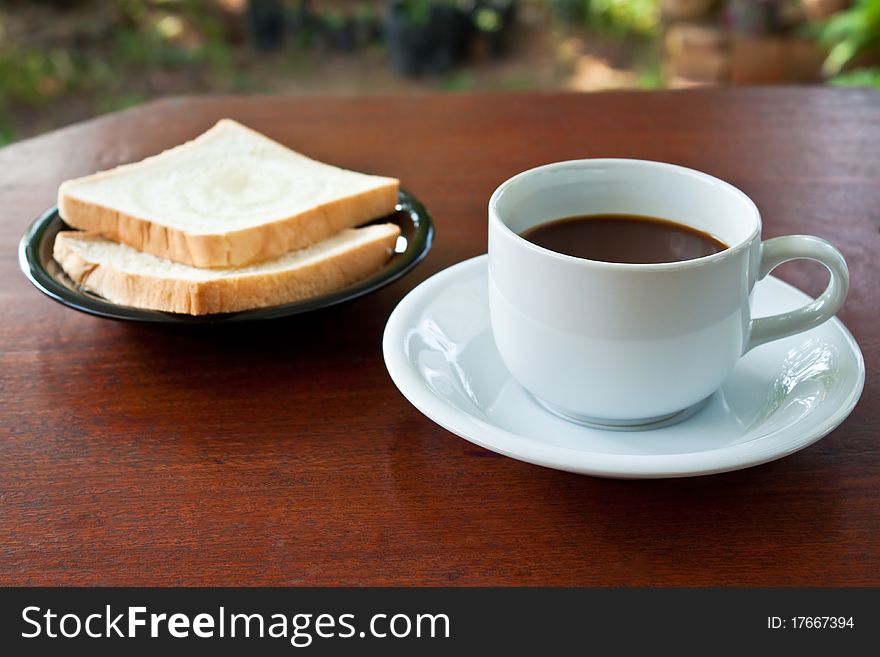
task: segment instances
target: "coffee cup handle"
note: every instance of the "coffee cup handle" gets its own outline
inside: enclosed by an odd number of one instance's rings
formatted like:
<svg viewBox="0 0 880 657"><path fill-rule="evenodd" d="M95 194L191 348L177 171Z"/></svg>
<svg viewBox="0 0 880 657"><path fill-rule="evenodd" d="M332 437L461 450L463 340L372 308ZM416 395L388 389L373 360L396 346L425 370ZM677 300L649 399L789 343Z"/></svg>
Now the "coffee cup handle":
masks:
<svg viewBox="0 0 880 657"><path fill-rule="evenodd" d="M843 305L849 286L849 272L843 255L829 243L817 237L804 235L789 235L766 240L761 245L760 268L757 280L762 279L781 263L796 259L814 260L824 265L830 272L830 280L824 292L810 304L788 312L752 320L750 326L750 338L744 353L761 344L808 330L830 319Z"/></svg>

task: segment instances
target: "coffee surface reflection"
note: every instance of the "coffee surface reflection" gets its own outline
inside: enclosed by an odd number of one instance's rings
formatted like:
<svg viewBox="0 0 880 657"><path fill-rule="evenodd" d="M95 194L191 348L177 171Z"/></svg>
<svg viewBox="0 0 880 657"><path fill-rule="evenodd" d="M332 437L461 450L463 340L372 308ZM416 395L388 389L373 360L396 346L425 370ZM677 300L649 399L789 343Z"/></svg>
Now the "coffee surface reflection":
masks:
<svg viewBox="0 0 880 657"><path fill-rule="evenodd" d="M523 232L521 236L533 243L558 253L592 260L619 263L644 264L684 261L699 258L725 250L729 247L716 237L692 227L669 220L650 216L622 214L597 214L571 217L549 221L535 226Z"/></svg>

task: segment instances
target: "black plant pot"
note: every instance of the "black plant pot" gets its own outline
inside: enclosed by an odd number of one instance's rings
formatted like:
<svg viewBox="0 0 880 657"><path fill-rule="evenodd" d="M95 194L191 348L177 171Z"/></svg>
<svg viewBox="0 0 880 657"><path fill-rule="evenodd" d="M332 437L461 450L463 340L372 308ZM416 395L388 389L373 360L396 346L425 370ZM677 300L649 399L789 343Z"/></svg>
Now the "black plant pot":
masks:
<svg viewBox="0 0 880 657"><path fill-rule="evenodd" d="M509 48L508 29L502 29L502 30L483 33L481 37L486 44L489 55L494 58L500 57L508 52Z"/></svg>
<svg viewBox="0 0 880 657"><path fill-rule="evenodd" d="M508 27L514 25L517 17L517 0L488 0L486 4L490 5L500 12L505 23Z"/></svg>
<svg viewBox="0 0 880 657"><path fill-rule="evenodd" d="M392 1L386 4L385 21L385 34L392 68L402 75L418 75L424 73L441 73L449 70L462 59L466 50L470 27L470 21L467 15L453 6L442 2L430 3L425 20L414 20L404 11L402 0Z"/></svg>
<svg viewBox="0 0 880 657"><path fill-rule="evenodd" d="M357 46L357 42L355 26L355 21L350 17L333 16L324 21L324 31L326 43L328 47L334 50L342 52L353 52Z"/></svg>
<svg viewBox="0 0 880 657"><path fill-rule="evenodd" d="M732 31L739 34L756 35L774 34L783 31L783 22L781 16L781 3L775 0L765 0L759 3L752 0L729 0L727 7L728 20Z"/></svg>
<svg viewBox="0 0 880 657"><path fill-rule="evenodd" d="M376 16L372 15L362 15L353 19L353 34L355 43L357 48L363 48L379 41L382 36L382 27Z"/></svg>
<svg viewBox="0 0 880 657"><path fill-rule="evenodd" d="M300 47L307 48L313 46L318 39L321 28L321 21L312 8L312 3L308 0L302 0L297 7L291 10L288 16L287 25L288 34L294 44Z"/></svg>
<svg viewBox="0 0 880 657"><path fill-rule="evenodd" d="M476 2L471 13L471 19L475 36L485 44L484 51L488 52L492 57L498 57L506 53L509 49L510 35L514 25L516 13L516 3L512 0L481 0Z"/></svg>
<svg viewBox="0 0 880 657"><path fill-rule="evenodd" d="M285 28L285 17L283 3L279 0L248 0L246 16L251 43L256 50L265 52L279 49L284 40Z"/></svg>
<svg viewBox="0 0 880 657"><path fill-rule="evenodd" d="M380 41L382 37L382 27L381 14L377 13L373 5L371 4L362 3L359 8L352 17L352 24L353 36L356 48L363 48Z"/></svg>
<svg viewBox="0 0 880 657"><path fill-rule="evenodd" d="M584 0L551 0L551 4L554 16L559 21L566 24L581 24L585 19L586 14L585 11L586 4Z"/></svg>
<svg viewBox="0 0 880 657"><path fill-rule="evenodd" d="M337 44L338 49L347 52L351 52L357 49L359 45L358 41L357 26L355 19L348 17L338 31Z"/></svg>

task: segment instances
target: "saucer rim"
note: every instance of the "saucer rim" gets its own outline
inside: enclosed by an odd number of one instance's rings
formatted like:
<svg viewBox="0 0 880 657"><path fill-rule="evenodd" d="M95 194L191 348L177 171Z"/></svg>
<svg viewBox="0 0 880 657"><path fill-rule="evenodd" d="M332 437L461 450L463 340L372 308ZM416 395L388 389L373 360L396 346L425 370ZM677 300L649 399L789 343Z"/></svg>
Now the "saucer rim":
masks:
<svg viewBox="0 0 880 657"><path fill-rule="evenodd" d="M830 319L856 358L857 380L832 415L819 425L793 441L783 428L749 441L702 451L671 454L620 454L578 450L567 447L537 443L529 437L509 431L475 417L439 398L427 388L406 353L405 338L412 325L412 315L429 304L436 291L487 266L487 254L461 261L438 272L411 290L398 304L389 317L383 335L383 354L387 370L398 389L411 404L432 421L461 438L494 452L522 461L554 469L595 476L614 478L664 478L708 475L752 467L788 456L815 443L840 425L852 412L864 389L865 367L863 354L852 334L836 316ZM758 285L775 284L806 302L812 301L811 297L792 285L769 275ZM755 441L760 441L763 449L755 449Z"/></svg>

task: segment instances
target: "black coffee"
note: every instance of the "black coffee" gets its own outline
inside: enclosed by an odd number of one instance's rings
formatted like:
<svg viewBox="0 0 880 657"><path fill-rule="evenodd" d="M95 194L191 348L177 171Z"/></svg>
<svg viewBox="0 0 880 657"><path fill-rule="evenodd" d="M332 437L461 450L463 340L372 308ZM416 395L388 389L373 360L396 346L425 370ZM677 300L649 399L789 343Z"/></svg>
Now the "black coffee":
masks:
<svg viewBox="0 0 880 657"><path fill-rule="evenodd" d="M542 247L564 254L587 259L619 263L658 263L682 261L703 257L725 250L729 247L714 236L694 228L665 219L647 216L620 214L599 214L570 217L551 221L533 227L522 233L522 237Z"/></svg>

